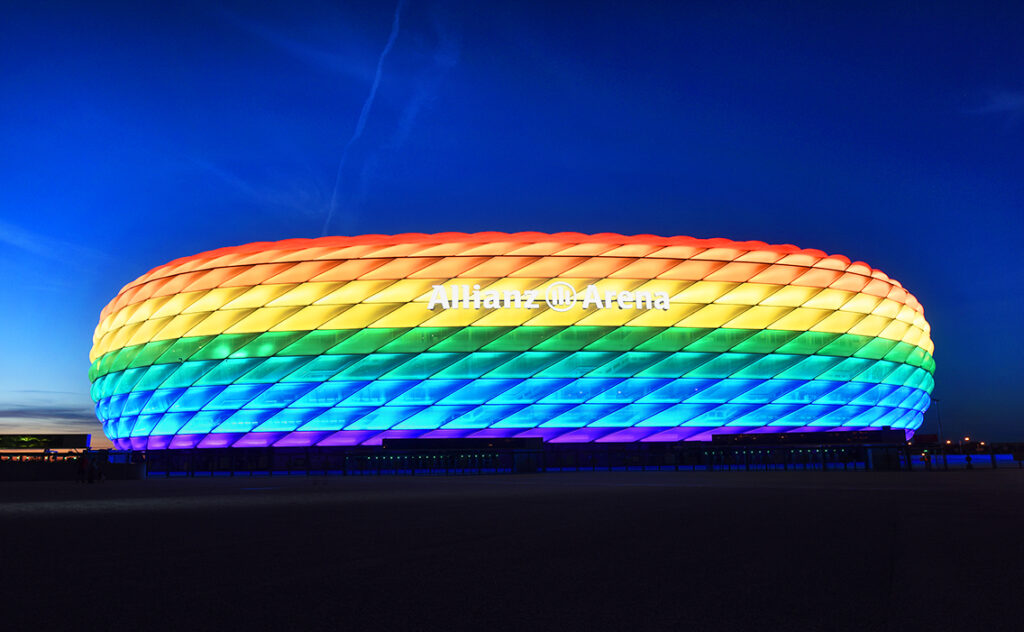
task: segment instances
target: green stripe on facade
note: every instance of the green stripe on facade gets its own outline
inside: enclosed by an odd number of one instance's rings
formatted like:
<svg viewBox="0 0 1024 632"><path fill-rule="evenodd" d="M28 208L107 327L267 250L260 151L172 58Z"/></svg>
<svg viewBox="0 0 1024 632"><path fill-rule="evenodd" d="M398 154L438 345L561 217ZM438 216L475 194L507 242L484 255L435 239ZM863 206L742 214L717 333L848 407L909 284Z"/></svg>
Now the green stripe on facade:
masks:
<svg viewBox="0 0 1024 632"><path fill-rule="evenodd" d="M109 352L94 362L90 369L90 379L94 381L104 375L133 368L192 360L221 360L227 358L262 358L274 356L308 356L380 353L467 352L575 351L723 352L851 357L906 363L934 373L934 359L925 349L902 342L859 335L764 330L687 328L570 326L555 327L377 328L353 330L331 330L268 332L261 334L226 334L183 338L172 341L156 341Z"/></svg>

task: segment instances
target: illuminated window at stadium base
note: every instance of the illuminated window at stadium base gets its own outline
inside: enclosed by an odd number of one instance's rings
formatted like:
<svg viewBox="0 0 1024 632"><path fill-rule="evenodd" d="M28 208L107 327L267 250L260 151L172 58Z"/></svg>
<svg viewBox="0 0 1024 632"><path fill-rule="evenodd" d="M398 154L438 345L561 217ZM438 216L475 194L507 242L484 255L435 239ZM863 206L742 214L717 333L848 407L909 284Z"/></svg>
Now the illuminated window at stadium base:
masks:
<svg viewBox="0 0 1024 632"><path fill-rule="evenodd" d="M861 262L789 245L682 237L522 233L444 233L299 239L226 248L172 261L131 282L103 310L91 354L92 397L105 432L118 447L138 449L379 444L384 438L541 437L548 442L613 442L707 440L716 433L840 430L888 426L912 431L920 426L933 386L933 347L921 306L897 281Z"/></svg>

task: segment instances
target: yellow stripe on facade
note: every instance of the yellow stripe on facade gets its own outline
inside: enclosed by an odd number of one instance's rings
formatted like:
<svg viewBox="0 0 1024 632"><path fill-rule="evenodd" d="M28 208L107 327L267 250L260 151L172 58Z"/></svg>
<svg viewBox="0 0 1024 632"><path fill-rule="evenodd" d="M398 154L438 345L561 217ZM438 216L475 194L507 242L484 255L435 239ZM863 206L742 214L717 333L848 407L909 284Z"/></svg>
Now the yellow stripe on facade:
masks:
<svg viewBox="0 0 1024 632"><path fill-rule="evenodd" d="M227 334L242 333L262 333L270 330L277 324L291 315L299 311L299 307L264 307L255 310L222 332Z"/></svg>
<svg viewBox="0 0 1024 632"><path fill-rule="evenodd" d="M265 306L271 301L283 295L299 284L269 284L251 286L246 292L237 298L227 303L224 307L228 309L245 308L257 308Z"/></svg>
<svg viewBox="0 0 1024 632"><path fill-rule="evenodd" d="M792 286L784 286L773 294L760 302L764 305L794 307L798 307L804 304L820 291L821 288Z"/></svg>
<svg viewBox="0 0 1024 632"><path fill-rule="evenodd" d="M834 310L838 310L856 294L848 291L826 288L815 295L802 305L804 307Z"/></svg>
<svg viewBox="0 0 1024 632"><path fill-rule="evenodd" d="M837 289L770 284L654 279L576 279L515 277L487 278L364 280L268 284L245 287L216 288L147 299L107 316L94 330L92 359L126 346L184 336L314 329L356 329L366 327L558 326L562 325L680 327L805 330L873 336L906 341L930 352L934 346L928 335L930 329L922 314L909 306L891 299ZM467 287L500 292L536 290L539 310L482 308L426 309L434 285ZM672 297L669 310L618 309L617 303L600 309L582 309L583 294L588 283L595 285L603 303L607 292L633 291L664 292ZM564 280L578 290L576 306L564 312L549 310L543 300L547 286Z"/></svg>
<svg viewBox="0 0 1024 632"><path fill-rule="evenodd" d="M290 306L301 307L310 305L322 297L341 287L343 283L337 282L306 282L298 285L290 289L281 295L267 302L266 306Z"/></svg>
<svg viewBox="0 0 1024 632"><path fill-rule="evenodd" d="M756 305L745 310L737 316L725 324L725 327L743 329L765 329L772 323L778 320L794 308L779 306Z"/></svg>
<svg viewBox="0 0 1024 632"><path fill-rule="evenodd" d="M199 299L186 308L182 313L191 313L217 310L223 308L231 301L237 298L247 291L247 287L233 287L231 288L215 288L208 291Z"/></svg>

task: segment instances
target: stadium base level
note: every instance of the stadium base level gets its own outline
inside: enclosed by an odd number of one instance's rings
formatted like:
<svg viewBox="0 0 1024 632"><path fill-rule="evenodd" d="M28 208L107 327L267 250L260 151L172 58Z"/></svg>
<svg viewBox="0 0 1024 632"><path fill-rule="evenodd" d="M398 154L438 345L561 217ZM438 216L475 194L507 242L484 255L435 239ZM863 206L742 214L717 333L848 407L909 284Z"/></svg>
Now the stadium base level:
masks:
<svg viewBox="0 0 1024 632"><path fill-rule="evenodd" d="M875 431L803 433L798 436L779 434L746 435L757 438L751 443L744 442L739 434L731 441L699 442L553 444L534 438L460 439L386 439L380 446L355 446L171 449L147 451L146 460L149 477L180 477L329 475L352 476L381 475L439 476L577 471L654 470L697 471L742 470L750 471L912 469L904 430L879 430Z"/></svg>

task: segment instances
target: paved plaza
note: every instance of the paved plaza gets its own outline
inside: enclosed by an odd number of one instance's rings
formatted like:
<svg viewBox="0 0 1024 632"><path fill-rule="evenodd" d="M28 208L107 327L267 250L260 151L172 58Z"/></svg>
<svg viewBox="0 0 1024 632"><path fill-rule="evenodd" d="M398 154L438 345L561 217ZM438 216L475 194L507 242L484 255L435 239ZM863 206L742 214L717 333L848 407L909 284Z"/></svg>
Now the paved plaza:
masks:
<svg viewBox="0 0 1024 632"><path fill-rule="evenodd" d="M1024 582L1024 470L964 472L601 472L443 477L273 477L115 481L92 485L72 483L0 483L0 528L5 615L28 626L90 627L86 621L116 621L122 629L542 630L547 629L809 629L814 630L1021 629L1018 597Z"/></svg>

